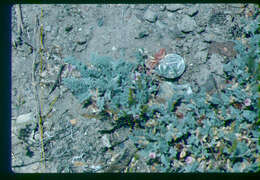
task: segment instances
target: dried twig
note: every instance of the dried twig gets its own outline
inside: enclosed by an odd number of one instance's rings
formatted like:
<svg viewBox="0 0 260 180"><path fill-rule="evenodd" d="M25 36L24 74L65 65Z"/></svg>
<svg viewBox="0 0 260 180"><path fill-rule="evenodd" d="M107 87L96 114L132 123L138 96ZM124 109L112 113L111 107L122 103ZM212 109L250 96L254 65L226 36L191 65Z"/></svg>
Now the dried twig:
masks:
<svg viewBox="0 0 260 180"><path fill-rule="evenodd" d="M57 87L60 85L61 81L61 76L63 71L65 67L65 64L62 64L61 66L58 74L55 82L50 92L49 91L49 96L56 88Z"/></svg>
<svg viewBox="0 0 260 180"><path fill-rule="evenodd" d="M35 98L37 102L36 109L37 107L37 114L41 114L40 102L39 101L37 85L36 78L36 70L37 72L36 67L37 67L36 63L38 56L37 58L37 53L35 50L33 53L32 73L32 85L34 89L34 92ZM37 35L39 24L39 20L37 15L35 19L35 20L34 37L37 37ZM33 41L34 45L32 45L36 48L38 43L37 40L37 38L34 38L34 42Z"/></svg>
<svg viewBox="0 0 260 180"><path fill-rule="evenodd" d="M37 125L36 126L38 125L41 136L40 135L41 139L41 161L44 162L44 168L45 166L45 156L43 144L43 133L42 129L43 120L41 103L39 97L38 90L38 86L36 85L40 84L36 82L36 62L38 57L38 53L37 51L33 51L33 55L32 74L32 84L33 86L36 103L36 116L39 121ZM37 37L38 34L42 35L42 33L40 33L39 24L39 19L37 15L35 20L34 39L34 45L35 49L41 49L42 42L38 40L42 39L42 37L41 35L39 39ZM37 47L41 46L40 47L40 48ZM35 129L37 129L36 127Z"/></svg>
<svg viewBox="0 0 260 180"><path fill-rule="evenodd" d="M17 19L17 31L20 37L22 34L22 32L24 32L23 18L21 8L21 4L18 4L15 9L16 9Z"/></svg>

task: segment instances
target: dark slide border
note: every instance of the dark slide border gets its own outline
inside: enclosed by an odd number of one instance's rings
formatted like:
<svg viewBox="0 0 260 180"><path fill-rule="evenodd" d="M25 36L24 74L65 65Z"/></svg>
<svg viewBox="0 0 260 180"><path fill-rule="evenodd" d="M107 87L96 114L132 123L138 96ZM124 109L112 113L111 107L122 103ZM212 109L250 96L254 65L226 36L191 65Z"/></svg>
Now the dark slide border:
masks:
<svg viewBox="0 0 260 180"><path fill-rule="evenodd" d="M61 177L67 179L75 178L94 179L105 179L110 178L114 180L117 179L141 179L146 178L150 180L155 179L161 178L182 179L203 179L203 177L208 178L207 179L216 177L217 179L225 177L230 180L239 177L242 179L259 176L260 174L258 173L249 174L245 173L241 174L237 173L218 174L214 173L196 174L145 174L141 173L137 174L16 174L12 173L11 168L11 8L11 4L7 5L1 5L0 13L1 35L1 49L0 47L1 54L0 75L1 89L0 87L1 105L0 110L1 114L0 121L1 121L0 130L1 145L0 152L0 177L6 177L5 179L32 179L45 179ZM37 0L32 1L26 0L28 1L9 1L9 3L38 3L100 3L118 3L116 2L125 3L142 3L152 3L156 2L155 0L139 1L127 1L129 0L121 1L106 1L102 0L90 1L59 1L51 0L53 1L41 0L43 1ZM192 2L190 1L173 1L176 2ZM161 3L169 2L171 1L158 1ZM223 1L219 1L216 3L220 3ZM240 3L245 2L243 1L239 1ZM252 1L245 1L248 3ZM202 2L208 2L207 0ZM237 2L236 0L231 2Z"/></svg>

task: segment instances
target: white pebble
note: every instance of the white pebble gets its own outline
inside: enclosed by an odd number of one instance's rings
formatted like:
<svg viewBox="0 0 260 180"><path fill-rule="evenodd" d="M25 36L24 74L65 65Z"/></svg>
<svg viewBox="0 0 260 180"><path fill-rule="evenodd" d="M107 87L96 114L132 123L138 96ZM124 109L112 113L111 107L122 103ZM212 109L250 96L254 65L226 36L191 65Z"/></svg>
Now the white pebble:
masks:
<svg viewBox="0 0 260 180"><path fill-rule="evenodd" d="M16 122L17 123L26 123L33 120L33 114L31 111L30 113L24 114L17 117Z"/></svg>
<svg viewBox="0 0 260 180"><path fill-rule="evenodd" d="M114 45L112 48L112 51L116 51L117 49Z"/></svg>

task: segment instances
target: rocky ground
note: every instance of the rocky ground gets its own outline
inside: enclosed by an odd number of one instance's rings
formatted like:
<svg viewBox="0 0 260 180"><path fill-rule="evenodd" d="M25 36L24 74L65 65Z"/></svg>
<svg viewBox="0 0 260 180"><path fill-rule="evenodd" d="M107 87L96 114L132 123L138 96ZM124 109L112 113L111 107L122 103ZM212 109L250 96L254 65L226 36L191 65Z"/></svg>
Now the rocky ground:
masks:
<svg viewBox="0 0 260 180"><path fill-rule="evenodd" d="M111 125L98 119L84 116L86 111L66 88L61 86L49 94L54 84L62 64L62 59L69 56L74 56L85 64L92 53L135 61L134 53L141 48L148 56L152 56L162 48L166 48L166 53L176 53L183 57L186 65L186 70L178 80L177 84L184 84L189 83L193 92L196 93L201 88L213 91L223 84L223 63L230 61L237 55L232 40L241 40L246 45L250 37L244 35L243 30L249 28L241 24L242 16L250 22L260 15L257 11L257 5L249 4L138 4L117 4L65 5L61 4L35 5L29 5L21 5L21 10L16 4L12 10L12 166L14 172L113 172L128 171L130 164L134 172L153 172L154 170L141 159L133 161L134 148L132 143L127 137L130 132L129 128L122 128L110 135L102 135L97 131ZM41 162L42 156L41 131L38 122L37 113L41 108L44 117L43 130L43 141L46 163L45 169ZM38 84L39 99L35 98L35 83ZM36 79L31 78L37 64L37 74ZM60 76L63 77L69 74L67 67L65 67L65 72ZM42 28L42 52L38 51L41 46L41 26ZM217 81L217 87L213 82L212 77ZM37 16L39 20L39 26L35 21ZM42 102L40 109L38 102ZM39 68L44 67L41 73ZM41 54L43 59L41 64Z"/></svg>

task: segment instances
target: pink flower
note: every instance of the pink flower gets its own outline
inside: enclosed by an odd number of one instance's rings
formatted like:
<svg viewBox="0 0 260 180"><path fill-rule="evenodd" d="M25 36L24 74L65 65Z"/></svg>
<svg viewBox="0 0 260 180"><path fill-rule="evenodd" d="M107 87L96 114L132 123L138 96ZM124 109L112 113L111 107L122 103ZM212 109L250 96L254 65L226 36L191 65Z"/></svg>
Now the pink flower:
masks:
<svg viewBox="0 0 260 180"><path fill-rule="evenodd" d="M246 98L244 102L245 106L250 106L251 104L251 99L247 98L247 100Z"/></svg>
<svg viewBox="0 0 260 180"><path fill-rule="evenodd" d="M194 158L190 156L188 157L187 157L185 161L186 161L187 164L191 164L194 160Z"/></svg>
<svg viewBox="0 0 260 180"><path fill-rule="evenodd" d="M76 67L73 65L69 64L68 67L68 71L71 72L72 72L72 69L73 71Z"/></svg>
<svg viewBox="0 0 260 180"><path fill-rule="evenodd" d="M149 155L150 159L155 159L156 157L156 153L154 152L150 152Z"/></svg>

